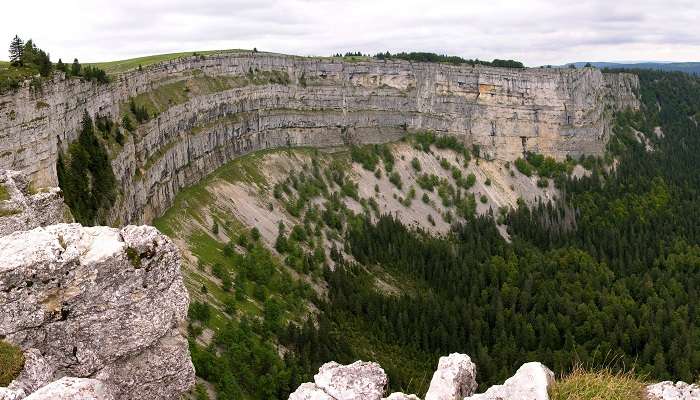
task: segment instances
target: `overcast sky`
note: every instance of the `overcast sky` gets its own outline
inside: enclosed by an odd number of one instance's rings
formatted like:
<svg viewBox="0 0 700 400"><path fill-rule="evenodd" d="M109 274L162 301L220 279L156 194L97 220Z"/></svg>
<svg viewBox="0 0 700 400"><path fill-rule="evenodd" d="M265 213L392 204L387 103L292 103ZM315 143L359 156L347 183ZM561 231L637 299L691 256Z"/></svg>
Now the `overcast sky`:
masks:
<svg viewBox="0 0 700 400"><path fill-rule="evenodd" d="M53 60L107 61L165 52L256 47L261 50L304 55L330 55L337 52L360 51L373 54L379 51L430 51L488 60L495 58L514 58L532 66L581 61L659 60L680 61L700 61L700 1L696 0L428 0L96 0L87 1L66 0L8 0L3 2L0 20L0 37L8 43L17 32L24 40L31 38L51 55ZM7 54L0 53L0 59L8 59Z"/></svg>

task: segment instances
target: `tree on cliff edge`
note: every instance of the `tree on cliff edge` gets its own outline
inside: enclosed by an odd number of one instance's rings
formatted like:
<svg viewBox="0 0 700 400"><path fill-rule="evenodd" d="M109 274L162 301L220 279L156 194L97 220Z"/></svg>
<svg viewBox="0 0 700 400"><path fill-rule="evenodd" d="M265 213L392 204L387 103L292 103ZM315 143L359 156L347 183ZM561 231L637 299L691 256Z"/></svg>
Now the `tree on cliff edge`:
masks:
<svg viewBox="0 0 700 400"><path fill-rule="evenodd" d="M22 66L22 60L24 45L23 41L16 34L14 38L11 42L9 51L11 64L14 66Z"/></svg>

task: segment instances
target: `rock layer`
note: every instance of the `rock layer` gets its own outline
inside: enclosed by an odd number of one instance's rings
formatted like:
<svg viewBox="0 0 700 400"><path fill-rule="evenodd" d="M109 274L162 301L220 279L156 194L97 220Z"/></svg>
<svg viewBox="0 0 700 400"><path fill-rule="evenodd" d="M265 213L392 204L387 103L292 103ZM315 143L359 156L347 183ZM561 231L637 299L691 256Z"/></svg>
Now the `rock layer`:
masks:
<svg viewBox="0 0 700 400"><path fill-rule="evenodd" d="M568 155L600 154L609 136L612 111L626 107L637 108L637 77L629 74L605 74L595 69L508 69L479 66L383 61L344 62L336 60L255 53L233 53L214 56L184 58L118 76L108 86L64 78L58 74L38 92L27 85L16 93L0 96L0 167L25 171L38 186L56 186L56 162L59 151L76 139L82 113L106 115L119 120L129 97L148 93L173 82L225 78L239 83L197 93L191 90L184 101L161 111L158 117L140 126L122 147L112 148L113 168L120 183L121 198L112 211L111 220L117 224L148 222L168 208L178 190L194 183L230 159L255 150L285 146L332 146L350 143L385 142L396 139L413 130L430 130L455 136L467 144L480 144L483 156L511 160L527 150L562 158ZM256 74L279 72L289 80L255 81ZM245 78L254 83L240 84Z"/></svg>
<svg viewBox="0 0 700 400"><path fill-rule="evenodd" d="M103 227L86 228L76 224L60 224L15 233L0 238L0 336L42 360L42 373L29 374L42 379L29 379L23 372L10 388L24 389L25 394L41 385L48 375L53 379L64 376L97 379L118 399L168 399L177 397L194 383L194 373L186 341L180 332L185 320L189 300L180 273L180 257L173 243L154 228L129 226L119 229ZM79 381L81 385L94 386L94 382Z"/></svg>

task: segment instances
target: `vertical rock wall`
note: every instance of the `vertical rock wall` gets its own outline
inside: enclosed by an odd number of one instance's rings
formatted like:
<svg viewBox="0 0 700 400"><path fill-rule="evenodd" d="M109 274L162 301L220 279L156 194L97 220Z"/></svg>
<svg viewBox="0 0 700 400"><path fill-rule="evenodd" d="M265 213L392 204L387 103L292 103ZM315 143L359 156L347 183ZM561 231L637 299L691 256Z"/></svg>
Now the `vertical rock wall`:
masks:
<svg viewBox="0 0 700 400"><path fill-rule="evenodd" d="M151 92L169 83L197 76L236 78L267 71L280 71L290 78L288 83L251 84L202 93L189 93L186 102L172 105L131 135L123 147L112 149L113 168L119 181L121 197L111 212L110 221L115 224L149 222L170 206L176 193L237 156L260 149L285 146L331 146L353 143L388 142L416 129L454 135L467 144L479 144L487 157L511 160L530 150L560 158L601 153L610 134L612 112L624 108L638 108L636 75L603 73L596 69L515 69L390 61L342 62L338 60L255 53L234 53L222 55L179 59L120 75L106 86L64 78L58 74L39 91L32 91L27 85L14 94L0 95L0 168L25 171L37 186L56 186L56 163L59 151L76 139L83 111L119 119L130 96Z"/></svg>

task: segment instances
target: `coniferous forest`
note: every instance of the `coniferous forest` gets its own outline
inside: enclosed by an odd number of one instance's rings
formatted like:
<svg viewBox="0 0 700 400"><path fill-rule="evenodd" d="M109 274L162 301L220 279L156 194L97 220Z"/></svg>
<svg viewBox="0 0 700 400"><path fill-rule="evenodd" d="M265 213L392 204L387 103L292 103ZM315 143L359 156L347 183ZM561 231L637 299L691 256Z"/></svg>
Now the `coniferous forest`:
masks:
<svg viewBox="0 0 700 400"><path fill-rule="evenodd" d="M217 335L218 344L230 349L225 353L190 343L197 374L215 384L220 398L235 398L243 392L255 398L284 398L302 382L310 381L320 365L332 359L345 364L368 356L379 362L389 375L391 388L424 395L438 358L451 352L468 353L478 366L478 381L482 388L505 381L523 362L541 361L557 373L565 373L578 364L630 370L652 381L671 379L695 382L700 378L700 195L700 78L678 73L633 71L640 76L642 111L618 113L606 157L582 160L592 173L584 178L556 178L563 195L555 204L522 205L505 217L511 242L502 239L491 216L474 217L454 227L448 237L436 237L406 227L389 215L372 222L363 215L348 218L345 249L356 261L346 262L335 252L336 269L322 271L328 286L328 298L313 300L321 308L315 323L280 325L245 320ZM378 268L404 283L402 293L382 293L372 285ZM649 152L634 137L634 130L646 132L656 150ZM285 349L283 358L265 339L273 335ZM253 371L244 377L235 371Z"/></svg>

